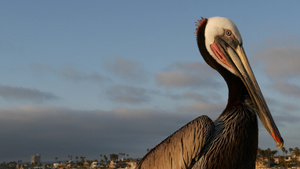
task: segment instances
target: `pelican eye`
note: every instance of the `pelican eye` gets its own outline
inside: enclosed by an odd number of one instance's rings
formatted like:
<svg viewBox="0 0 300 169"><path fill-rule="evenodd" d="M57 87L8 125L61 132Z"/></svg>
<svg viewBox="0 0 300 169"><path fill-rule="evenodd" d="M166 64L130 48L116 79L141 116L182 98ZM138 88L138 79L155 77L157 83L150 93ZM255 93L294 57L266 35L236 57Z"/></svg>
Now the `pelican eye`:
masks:
<svg viewBox="0 0 300 169"><path fill-rule="evenodd" d="M225 35L227 36L231 36L232 34L233 33L229 30L225 30Z"/></svg>

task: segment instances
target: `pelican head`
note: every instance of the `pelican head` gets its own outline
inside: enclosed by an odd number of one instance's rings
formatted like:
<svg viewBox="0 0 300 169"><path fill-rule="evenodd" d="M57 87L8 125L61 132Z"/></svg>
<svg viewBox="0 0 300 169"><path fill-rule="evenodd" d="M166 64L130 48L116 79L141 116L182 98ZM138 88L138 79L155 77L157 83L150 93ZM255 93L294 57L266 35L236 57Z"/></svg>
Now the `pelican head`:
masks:
<svg viewBox="0 0 300 169"><path fill-rule="evenodd" d="M197 40L200 51L204 59L211 67L215 69L226 79L225 75L228 76L233 76L237 77L241 80L248 92L255 109L262 123L266 129L277 143L277 147L280 148L283 146L283 140L279 132L270 112L250 66L247 58L243 48L243 43L242 38L238 29L236 25L230 20L226 18L220 17L214 17L206 19L204 18L200 21L199 21L197 30L196 32L197 36Z"/></svg>

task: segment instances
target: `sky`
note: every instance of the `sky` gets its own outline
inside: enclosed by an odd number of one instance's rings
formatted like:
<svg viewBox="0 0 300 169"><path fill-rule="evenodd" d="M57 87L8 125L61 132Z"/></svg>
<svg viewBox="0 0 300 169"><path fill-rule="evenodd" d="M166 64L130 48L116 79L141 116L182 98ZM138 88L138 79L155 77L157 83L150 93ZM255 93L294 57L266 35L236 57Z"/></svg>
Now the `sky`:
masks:
<svg viewBox="0 0 300 169"><path fill-rule="evenodd" d="M300 44L299 1L251 1L246 2L228 1L180 1L176 0L156 1L90 1L68 0L40 1L36 0L18 1L1 1L0 13L0 161L30 161L30 156L39 153L43 161L54 161L55 157L61 160L67 160L69 155L76 156L84 156L89 160L100 159L100 154L125 153L134 158L141 158L150 149L190 121L202 115L207 115L214 120L218 117L226 106L228 93L226 84L220 75L206 64L200 54L196 43L195 24L202 17L207 18L215 16L227 17L237 25L242 36L244 48L258 82L285 143L286 148L299 146L300 114ZM270 148L276 150L276 143L259 121L259 147L263 149Z"/></svg>

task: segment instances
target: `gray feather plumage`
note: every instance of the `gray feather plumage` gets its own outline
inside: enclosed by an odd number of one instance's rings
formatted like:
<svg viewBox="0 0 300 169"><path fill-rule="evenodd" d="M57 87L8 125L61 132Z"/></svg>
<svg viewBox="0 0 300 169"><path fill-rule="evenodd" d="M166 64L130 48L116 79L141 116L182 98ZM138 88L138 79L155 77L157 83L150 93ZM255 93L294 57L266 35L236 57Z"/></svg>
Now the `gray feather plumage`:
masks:
<svg viewBox="0 0 300 169"><path fill-rule="evenodd" d="M251 154L257 149L247 146L246 142L255 142L257 139L257 118L254 110L246 104L241 104L238 106L234 107L230 110L224 116L220 116L214 123L210 118L204 115L197 118L184 126L155 147L140 161L136 169L204 169L229 168L232 166L234 161L241 164L234 164L240 167L240 169L246 169L255 168L252 164L255 159L251 159L247 153L241 154L239 149L244 150ZM254 133L247 133L250 131Z"/></svg>
<svg viewBox="0 0 300 169"><path fill-rule="evenodd" d="M186 125L170 136L158 145L151 150L139 163L136 169L155 169L178 168L179 165L183 169L187 169L191 167L200 157L202 152L201 151L204 146L209 142L212 137L214 129L214 125L211 119L204 115L197 118Z"/></svg>

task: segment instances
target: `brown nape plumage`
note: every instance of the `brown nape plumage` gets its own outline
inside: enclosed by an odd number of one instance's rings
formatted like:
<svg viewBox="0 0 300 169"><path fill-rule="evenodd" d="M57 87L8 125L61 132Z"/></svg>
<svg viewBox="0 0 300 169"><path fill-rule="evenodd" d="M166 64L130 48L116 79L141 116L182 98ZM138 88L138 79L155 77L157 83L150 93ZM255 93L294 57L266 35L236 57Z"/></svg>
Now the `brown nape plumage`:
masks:
<svg viewBox="0 0 300 169"><path fill-rule="evenodd" d="M214 122L205 115L199 117L187 124L156 146L138 163L137 169L234 169L254 169L258 143L258 135L257 114L266 128L277 143L279 148L283 146L283 141L270 113L262 94L256 81L243 49L241 36L237 28L233 22L226 18L217 17L207 18L203 18L198 22L196 32L198 45L200 52L207 64L220 73L226 82L228 87L228 104L222 113Z"/></svg>
<svg viewBox="0 0 300 169"><path fill-rule="evenodd" d="M205 37L204 35L205 27L207 23L208 19L204 18L203 18L197 22L196 27L197 27L196 29L196 33L195 31L198 47L200 52L202 56L208 56L209 54L206 49L205 44ZM207 64L212 66L212 68L217 69L213 67L215 61L212 60L211 57L203 57Z"/></svg>

